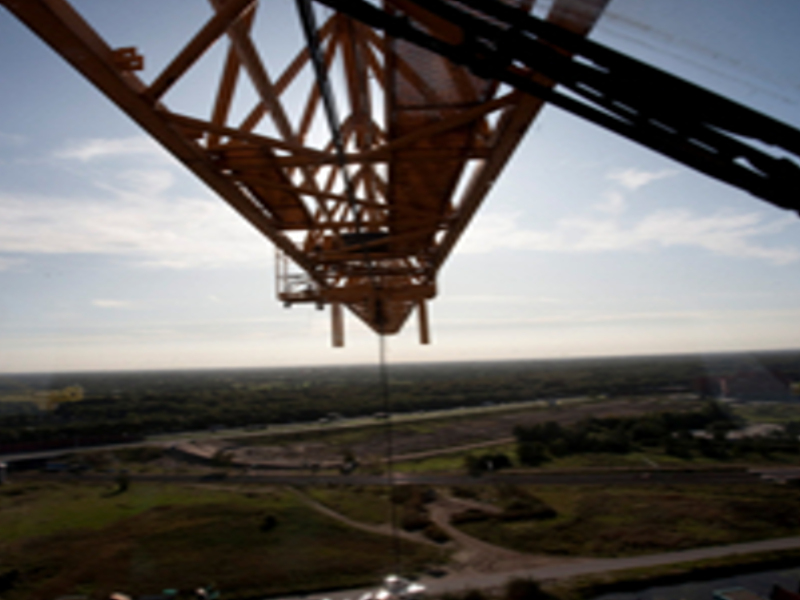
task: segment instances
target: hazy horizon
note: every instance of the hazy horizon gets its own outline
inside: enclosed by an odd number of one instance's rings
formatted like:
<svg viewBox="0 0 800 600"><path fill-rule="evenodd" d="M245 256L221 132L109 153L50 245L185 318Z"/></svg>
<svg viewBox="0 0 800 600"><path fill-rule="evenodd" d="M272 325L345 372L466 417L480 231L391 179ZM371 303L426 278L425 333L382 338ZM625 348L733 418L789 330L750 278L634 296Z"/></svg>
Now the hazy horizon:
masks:
<svg viewBox="0 0 800 600"><path fill-rule="evenodd" d="M490 358L455 360L401 361L386 363L389 370L394 366L410 367L415 366L461 365L503 363L592 361L636 359L688 358L697 357L753 356L800 352L800 346L792 348L785 348L683 352L652 354L621 354L558 356L521 358ZM40 376L83 374L123 374L146 373L180 373L226 371L290 370L301 369L361 369L378 368L379 364L377 360L373 363L314 363L286 365L233 365L172 367L168 368L75 370L53 371L0 371L0 378L18 375L23 376Z"/></svg>

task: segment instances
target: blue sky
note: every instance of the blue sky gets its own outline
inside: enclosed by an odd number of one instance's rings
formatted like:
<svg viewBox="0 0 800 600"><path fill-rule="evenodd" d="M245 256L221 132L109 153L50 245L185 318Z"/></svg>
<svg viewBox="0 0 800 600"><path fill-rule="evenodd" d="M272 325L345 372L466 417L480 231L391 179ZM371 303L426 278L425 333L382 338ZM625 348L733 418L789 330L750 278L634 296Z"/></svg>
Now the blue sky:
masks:
<svg viewBox="0 0 800 600"><path fill-rule="evenodd" d="M301 305L286 311L274 297L272 246L164 152L47 47L0 8L0 183L0 372L357 363L376 361L377 340L355 317L347 317L347 347L330 348L328 314ZM799 218L554 109L544 110L440 275L439 296L430 306L434 344L418 346L413 322L389 341L389 358L398 362L612 355L794 348L800 339L800 222ZM612 0L593 37L799 127L800 65L796 59L800 4L787 0ZM208 12L207 2L142 2L86 0L73 3L115 45L135 45L146 54L148 80ZM275 12L261 41L275 71L300 41L289 2L263 4ZM203 112L220 54L216 52L167 100Z"/></svg>

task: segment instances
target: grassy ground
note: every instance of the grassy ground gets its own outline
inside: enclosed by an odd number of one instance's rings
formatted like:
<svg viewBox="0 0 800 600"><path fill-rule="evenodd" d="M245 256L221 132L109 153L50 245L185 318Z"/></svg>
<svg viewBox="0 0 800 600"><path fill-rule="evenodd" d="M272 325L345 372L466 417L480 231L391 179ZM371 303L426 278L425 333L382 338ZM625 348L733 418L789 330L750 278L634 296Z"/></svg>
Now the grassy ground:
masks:
<svg viewBox="0 0 800 600"><path fill-rule="evenodd" d="M174 486L153 486L136 484L123 494L116 493L116 485L110 484L106 486L89 484L75 485L53 482L36 482L7 485L0 489L0 538L4 544L21 539L53 535L72 530L96 530L116 522L162 506L179 505L186 506L200 503L221 502L227 499L229 494L218 492L206 491L202 494L188 493L185 488Z"/></svg>
<svg viewBox="0 0 800 600"><path fill-rule="evenodd" d="M738 465L763 466L774 466L800 464L800 455L778 452L773 453L767 456L757 453L749 453L741 455L733 455L725 459L711 458L697 454L691 458L685 459L669 455L658 449L652 449L645 452L635 452L623 455L598 453L586 454L578 454L552 460L545 463L540 467L548 469L610 467L640 468L655 467L684 467L688 468L721 467Z"/></svg>
<svg viewBox="0 0 800 600"><path fill-rule="evenodd" d="M492 543L530 553L591 556L619 556L681 549L800 534L800 489L755 484L751 486L710 487L696 486L664 486L648 488L551 487L527 488L530 493L540 498L558 511L558 518L544 521L529 520L506 522L494 519L462 525L462 529L469 534ZM495 487L483 491L485 501L503 503Z"/></svg>
<svg viewBox="0 0 800 600"><path fill-rule="evenodd" d="M419 460L397 462L394 466L396 471L407 473L421 473L430 472L451 473L464 471L464 462L467 452L457 452L457 453L441 455Z"/></svg>
<svg viewBox="0 0 800 600"><path fill-rule="evenodd" d="M756 453L722 459L710 458L699 455L686 459L668 455L656 448L648 451L634 452L627 454L593 453L577 454L549 460L537 468L546 469L625 468L688 467L717 467L731 465L751 465L770 466L800 464L800 454L774 453L766 457ZM469 451L461 451L418 460L397 462L395 466L397 471L410 473L435 472L465 472L465 458L471 454L477 456L489 453L505 453L511 460L516 468L525 468L517 463L515 444L502 444Z"/></svg>
<svg viewBox="0 0 800 600"><path fill-rule="evenodd" d="M657 453L636 452L625 455L596 453L590 454L578 454L561 458L557 458L544 463L538 468L557 469L610 467L641 468L663 466L673 466L689 464L695 464L696 461L685 461ZM461 451L419 460L396 462L396 469L401 472L465 472L465 460L468 455L480 456L491 453L503 453L507 455L517 468L521 468L516 459L516 445L512 443L491 446L469 451Z"/></svg>
<svg viewBox="0 0 800 600"><path fill-rule="evenodd" d="M47 406L48 400L48 392L44 391L26 390L16 390L14 391L7 391L0 394L0 402L30 402L34 404L40 409L44 410Z"/></svg>
<svg viewBox="0 0 800 600"><path fill-rule="evenodd" d="M98 598L116 590L135 595L156 593L165 588L187 589L212 583L224 591L225 598L232 598L371 584L393 567L390 539L356 531L316 513L286 491L255 488L232 491L134 483L127 492L114 495L108 486L64 484L11 484L0 489L0 574L16 569L20 574L13 589L2 594L3 600L48 599L67 594L90 593ZM437 550L410 544L402 550L409 571L443 559ZM274 526L269 528L267 517L274 517Z"/></svg>
<svg viewBox="0 0 800 600"><path fill-rule="evenodd" d="M735 414L742 417L751 423L777 423L781 424L795 420L800 420L800 402L770 402L748 403L739 403L730 405Z"/></svg>
<svg viewBox="0 0 800 600"><path fill-rule="evenodd" d="M386 427L386 420L363 417L324 424L272 426L266 434L252 434L245 437L235 437L236 442L245 445L269 445L281 442L294 442L311 440L341 445L354 444L374 436L382 436ZM478 422L490 416L549 410L548 404L542 401L525 401L498 405L454 408L415 413L397 413L392 416L393 428L397 434L405 432L419 434L434 433L450 425L455 421ZM562 401L563 407L604 402L586 397L577 397ZM632 402L649 399L629 398Z"/></svg>
<svg viewBox="0 0 800 600"><path fill-rule="evenodd" d="M390 522L390 513L388 495L386 488L367 486L327 486L315 488L310 487L303 489L309 496L324 505L354 520L370 524L381 524Z"/></svg>

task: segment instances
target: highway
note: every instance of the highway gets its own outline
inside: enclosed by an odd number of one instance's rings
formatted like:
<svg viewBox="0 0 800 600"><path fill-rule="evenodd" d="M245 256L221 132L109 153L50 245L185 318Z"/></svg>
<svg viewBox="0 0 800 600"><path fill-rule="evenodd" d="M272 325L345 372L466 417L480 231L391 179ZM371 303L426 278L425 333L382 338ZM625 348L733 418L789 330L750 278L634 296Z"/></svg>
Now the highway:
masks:
<svg viewBox="0 0 800 600"><path fill-rule="evenodd" d="M304 433L356 430L364 428L386 428L386 420L377 420L371 414L330 422L322 423L318 421L277 424L272 424L267 427L221 429L214 432L206 429L148 436L145 440L127 443L90 446L65 447L56 449L25 452L0 454L0 462L14 463L19 461L56 459L67 454L89 453L145 446L158 446L167 447L194 440L223 440L253 437L276 438ZM449 419L487 414L499 414L535 408L547 408L550 404L545 400L538 399L483 406L464 407L407 413L394 413L391 420L394 425ZM559 406L564 407L592 402L591 398L582 396L559 399ZM485 445L501 444L506 440L486 440ZM417 455L410 455L402 459L413 459Z"/></svg>

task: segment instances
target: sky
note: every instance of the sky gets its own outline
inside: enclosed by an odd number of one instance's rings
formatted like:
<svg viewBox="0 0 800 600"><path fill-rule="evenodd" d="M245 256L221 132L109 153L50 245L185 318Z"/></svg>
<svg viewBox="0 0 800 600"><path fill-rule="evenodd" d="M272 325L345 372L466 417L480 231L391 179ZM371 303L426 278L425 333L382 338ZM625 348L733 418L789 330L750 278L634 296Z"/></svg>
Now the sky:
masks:
<svg viewBox="0 0 800 600"><path fill-rule="evenodd" d="M377 361L377 338L352 315L346 316L346 348L330 347L329 314L301 305L287 310L275 299L273 246L152 141L140 129L4 9L0 8L0 249L0 373L369 363ZM800 218L551 107L540 115L440 274L439 295L430 305L433 344L419 346L414 319L387 343L390 362L512 359L787 349L800 347ZM592 37L800 128L800 61L796 60L800 4L791 0L612 0ZM136 45L145 55L147 81L210 12L201 0L162 1L82 0L72 3L115 46ZM272 12L258 41L276 73L300 39L290 1L261 3ZM167 100L204 113L221 54L213 54Z"/></svg>

